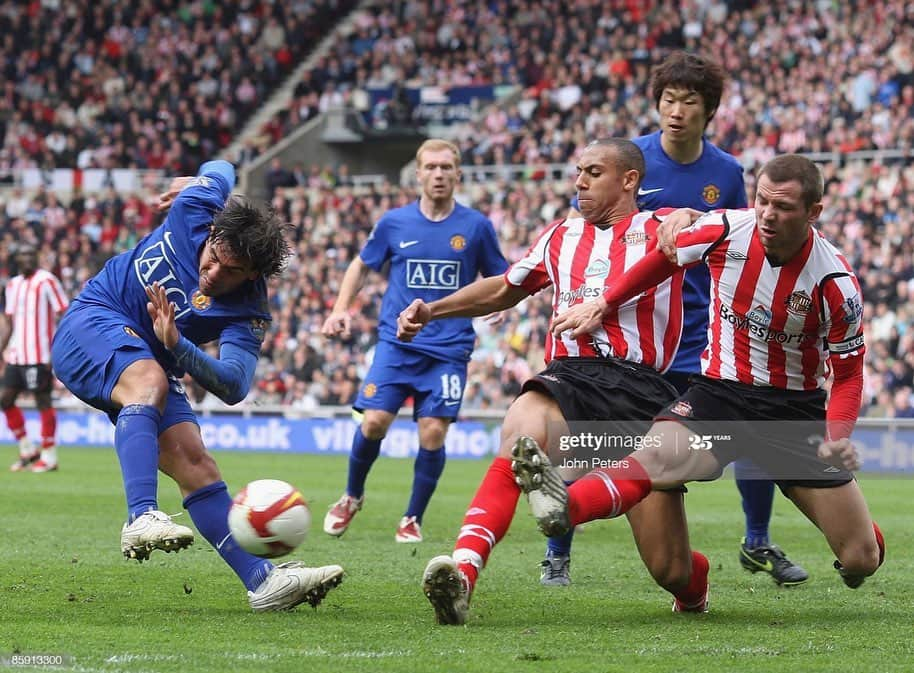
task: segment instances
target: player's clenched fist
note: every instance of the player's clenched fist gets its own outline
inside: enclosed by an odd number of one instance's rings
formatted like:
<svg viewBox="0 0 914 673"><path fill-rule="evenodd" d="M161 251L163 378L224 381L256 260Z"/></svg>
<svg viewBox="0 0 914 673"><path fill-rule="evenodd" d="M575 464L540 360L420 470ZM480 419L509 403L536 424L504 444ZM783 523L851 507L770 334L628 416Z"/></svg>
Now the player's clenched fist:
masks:
<svg viewBox="0 0 914 673"><path fill-rule="evenodd" d="M859 456L856 448L852 442L846 438L841 439L825 441L820 444L818 450L818 455L821 460L834 466L849 471L857 471L860 467Z"/></svg>
<svg viewBox="0 0 914 673"><path fill-rule="evenodd" d="M431 309L425 302L420 299L415 299L410 305L399 314L397 322L397 338L401 341L408 342L412 340L418 333L431 319Z"/></svg>
<svg viewBox="0 0 914 673"><path fill-rule="evenodd" d="M333 311L326 319L321 330L323 335L329 337L333 337L341 335L344 338L349 338L351 331L351 317L349 313L345 311Z"/></svg>

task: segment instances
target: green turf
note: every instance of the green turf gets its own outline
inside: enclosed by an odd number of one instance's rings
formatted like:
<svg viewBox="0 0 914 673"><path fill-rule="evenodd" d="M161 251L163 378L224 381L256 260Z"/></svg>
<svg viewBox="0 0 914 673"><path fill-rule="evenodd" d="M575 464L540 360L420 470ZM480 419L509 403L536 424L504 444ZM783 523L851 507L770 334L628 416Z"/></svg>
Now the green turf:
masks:
<svg viewBox="0 0 914 673"><path fill-rule="evenodd" d="M652 584L636 555L624 520L589 525L576 540L571 588L540 588L537 565L544 548L523 500L513 530L497 549L479 584L467 627L435 627L431 610L419 588L421 572L430 556L449 552L463 513L488 461L451 461L425 522L423 545L395 545L392 535L408 496L412 464L403 460L381 459L370 477L367 504L344 539L331 539L319 530L324 511L345 484L345 460L339 457L217 454L226 479L234 490L254 478L279 477L298 485L311 502L316 521L311 535L296 556L311 564L342 563L347 580L315 611L306 606L290 613L252 614L241 585L202 539L191 549L176 555L157 552L143 565L121 558L118 538L124 506L113 450L62 450L62 471L46 475L0 473L0 658L14 652L64 654L72 657L70 671L458 671L462 673L502 671L910 671L914 665L912 637L910 483L902 480L863 479L864 489L889 542L888 564L858 591L847 590L831 568L832 557L820 536L782 497L777 500L773 525L776 540L813 575L808 586L780 591L766 576L744 573L735 559L743 521L732 481L694 486L687 502L694 546L706 552L712 563L712 612L707 615L672 615L668 595ZM163 476L161 508L179 512L181 503L172 484ZM3 452L12 461L12 447Z"/></svg>

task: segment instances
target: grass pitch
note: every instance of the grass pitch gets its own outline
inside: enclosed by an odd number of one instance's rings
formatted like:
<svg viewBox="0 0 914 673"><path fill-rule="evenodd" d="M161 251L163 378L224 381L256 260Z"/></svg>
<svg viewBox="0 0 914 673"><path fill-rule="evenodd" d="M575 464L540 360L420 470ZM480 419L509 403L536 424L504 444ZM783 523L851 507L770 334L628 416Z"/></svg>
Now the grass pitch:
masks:
<svg viewBox="0 0 914 673"><path fill-rule="evenodd" d="M833 558L820 534L782 497L777 498L772 529L775 540L812 574L806 587L779 590L767 576L746 574L736 562L743 517L732 480L692 486L687 501L693 544L712 559L710 615L671 614L669 596L653 584L640 562L624 520L590 524L576 539L570 588L541 588L537 568L545 547L523 500L510 534L496 550L479 583L467 627L438 627L420 588L421 573L429 557L450 551L463 513L489 462L451 460L424 524L424 544L396 545L392 536L409 494L411 462L381 458L369 478L366 506L343 539L332 539L321 532L322 515L344 487L346 460L339 457L217 453L217 459L233 492L254 478L281 478L296 484L312 503L313 533L293 557L312 564L341 563L348 576L316 611L304 605L289 613L254 614L248 609L244 589L204 540L178 555L157 552L143 565L124 560L118 548L124 505L115 453L110 449L62 451L62 471L43 475L0 473L0 661L8 664L13 653L66 655L62 670L154 672L251 671L459 671L463 673L502 671L698 671L914 671L912 564L910 482L862 477L863 488L888 541L887 564L857 592L846 589L831 566ZM172 482L162 476L160 506L169 513L182 510ZM14 459L11 446L2 455Z"/></svg>

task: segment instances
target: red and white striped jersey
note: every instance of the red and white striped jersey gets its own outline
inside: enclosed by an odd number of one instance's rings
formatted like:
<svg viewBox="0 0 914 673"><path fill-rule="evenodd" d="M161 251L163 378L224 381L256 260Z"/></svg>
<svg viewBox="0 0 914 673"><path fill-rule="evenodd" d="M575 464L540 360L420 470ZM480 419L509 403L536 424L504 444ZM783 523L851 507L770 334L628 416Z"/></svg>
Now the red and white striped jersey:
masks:
<svg viewBox="0 0 914 673"><path fill-rule="evenodd" d="M574 305L600 297L608 287L657 245L656 230L661 218L672 209L656 211L635 213L610 227L602 229L580 218L562 220L552 224L542 233L523 258L511 266L505 274L506 283L522 288L532 294L550 285L554 286L553 319ZM664 372L668 368L677 350L682 328L682 272L677 272L673 277L608 313L599 329L573 340L565 335L556 340L550 332L546 337L545 360L570 357L612 357L640 363Z"/></svg>
<svg viewBox="0 0 914 673"><path fill-rule="evenodd" d="M864 351L862 315L863 303L859 284L846 259L821 234L813 230L801 251L783 266L771 267L757 232L755 211L751 209L711 211L677 236L678 260L683 265L704 261L709 267L711 276L708 345L702 356L702 371L707 377L794 390L813 390L822 387L828 372L829 355L844 359L862 355Z"/></svg>
<svg viewBox="0 0 914 673"><path fill-rule="evenodd" d="M5 290L5 313L12 321L12 334L8 345L6 359L9 364L22 365L47 364L51 359L51 345L56 325L56 316L68 307L68 302L60 282L54 274L38 268L29 278L19 275L12 278L8 283Z"/></svg>

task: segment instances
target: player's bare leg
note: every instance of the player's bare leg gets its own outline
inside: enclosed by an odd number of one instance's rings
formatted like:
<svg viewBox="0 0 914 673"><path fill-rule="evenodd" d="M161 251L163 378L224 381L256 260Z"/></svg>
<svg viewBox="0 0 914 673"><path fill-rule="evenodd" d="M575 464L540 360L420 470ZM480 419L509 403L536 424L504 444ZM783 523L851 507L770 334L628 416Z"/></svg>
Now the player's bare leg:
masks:
<svg viewBox="0 0 914 673"><path fill-rule="evenodd" d="M683 493L678 490L668 491L654 491L626 514L641 558L657 584L674 595L673 610L680 612L708 612L708 559L699 552L691 550L685 511Z"/></svg>
<svg viewBox="0 0 914 673"><path fill-rule="evenodd" d="M510 455L516 443L530 441L547 447L558 444L559 437L567 432L567 427L558 405L552 397L536 391L527 391L517 398L509 408L502 426L499 454L493 461L466 512L452 556L437 556L430 561L423 575L423 591L433 607L437 622L443 624L460 624L466 622L469 600L480 572L494 547L506 534L513 517L520 491L511 468Z"/></svg>
<svg viewBox="0 0 914 673"><path fill-rule="evenodd" d="M884 543L881 538L881 534L872 519L862 492L857 481L851 481L843 485L830 488L790 487L786 494L797 506L823 533L837 559L835 566L847 586L857 588L862 584L865 578L875 573L884 558Z"/></svg>

